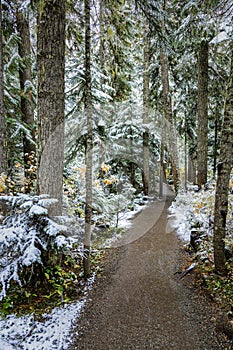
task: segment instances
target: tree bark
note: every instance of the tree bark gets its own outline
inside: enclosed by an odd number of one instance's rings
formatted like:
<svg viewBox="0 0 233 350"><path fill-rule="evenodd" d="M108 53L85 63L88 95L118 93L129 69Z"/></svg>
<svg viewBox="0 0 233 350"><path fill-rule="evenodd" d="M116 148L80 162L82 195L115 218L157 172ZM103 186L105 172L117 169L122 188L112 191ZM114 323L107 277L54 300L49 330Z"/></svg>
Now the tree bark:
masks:
<svg viewBox="0 0 233 350"><path fill-rule="evenodd" d="M91 230L92 208L92 182L93 150L93 138L92 115L92 105L91 82L91 36L90 13L90 0L85 0L85 114L87 127L86 148L86 194L85 217L85 233L84 244L85 256L83 261L84 271L84 276L86 280L90 274L90 260L91 238Z"/></svg>
<svg viewBox="0 0 233 350"><path fill-rule="evenodd" d="M3 54L2 50L3 46L2 33L2 3L0 0L0 175L3 173L7 173L7 157L6 136L6 125L5 120L4 101L4 75L3 58Z"/></svg>
<svg viewBox="0 0 233 350"><path fill-rule="evenodd" d="M214 156L213 163L213 179L215 179L216 178L217 166L218 147L218 135L220 126L218 120L218 116L216 112L216 114L214 124L214 136L213 153L213 158Z"/></svg>
<svg viewBox="0 0 233 350"><path fill-rule="evenodd" d="M61 215L62 211L63 181L64 142L64 83L65 61L65 0L43 0L43 2L39 2L38 15L37 61L38 71L38 122L39 144L39 165L38 178L39 192L48 194L53 198L58 198L58 203L52 209L50 215Z"/></svg>
<svg viewBox="0 0 233 350"><path fill-rule="evenodd" d="M219 162L217 166L217 179L215 199L214 222L214 256L215 270L224 276L227 272L225 261L226 263L225 254L225 242L224 242L226 231L226 223L228 208L229 182L231 169L232 169L233 141L233 51L232 53L231 63L230 80L226 98L223 123L222 128L220 152Z"/></svg>
<svg viewBox="0 0 233 350"><path fill-rule="evenodd" d="M172 171L174 187L176 193L178 192L179 186L179 179L178 160L178 156L176 140L176 133L174 125L173 115L172 110L172 106L170 94L169 75L169 65L167 56L163 47L162 46L160 54L161 74L163 91L162 94L164 114L165 119L169 122L169 128L167 131L168 151L171 158Z"/></svg>
<svg viewBox="0 0 233 350"><path fill-rule="evenodd" d="M198 57L198 99L197 103L198 111L198 134L197 138L198 146L197 145L198 150L197 154L198 172L197 180L199 188L207 182L207 175L208 141L208 44L206 41L202 41L200 45Z"/></svg>
<svg viewBox="0 0 233 350"><path fill-rule="evenodd" d="M30 90L25 93L25 89L27 82L32 82L32 74L30 66L26 65L26 66L20 69L19 72L20 83L21 93L20 97L21 101L21 107L22 121L25 125L31 132L31 137L33 141L35 139L34 122L34 106L32 98L32 91ZM16 15L17 21L17 29L21 40L18 45L19 56L23 59L31 56L31 49L30 34L29 23L24 13L17 11ZM24 191L29 193L35 179L35 173L31 171L28 171L32 165L35 165L36 149L35 145L30 141L25 133L23 135L23 152L24 156L25 176L28 180L28 183Z"/></svg>
<svg viewBox="0 0 233 350"><path fill-rule="evenodd" d="M197 160L193 159L192 155L188 154L188 181L194 184L196 184L196 161Z"/></svg>
<svg viewBox="0 0 233 350"><path fill-rule="evenodd" d="M142 174L143 186L143 190L145 196L149 194L149 157L149 132L148 128L149 116L149 92L150 94L149 87L149 67L150 59L148 30L147 25L145 22L144 39L144 50L143 73L143 125L144 129L143 134L143 170Z"/></svg>

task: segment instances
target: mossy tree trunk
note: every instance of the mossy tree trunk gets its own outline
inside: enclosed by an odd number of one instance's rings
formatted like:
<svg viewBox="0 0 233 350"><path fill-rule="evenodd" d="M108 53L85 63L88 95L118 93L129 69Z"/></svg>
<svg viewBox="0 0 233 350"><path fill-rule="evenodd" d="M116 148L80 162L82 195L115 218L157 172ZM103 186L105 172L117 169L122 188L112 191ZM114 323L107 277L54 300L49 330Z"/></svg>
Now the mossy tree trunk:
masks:
<svg viewBox="0 0 233 350"><path fill-rule="evenodd" d="M229 86L228 87L225 105L224 118L222 128L219 162L217 166L217 179L215 199L214 222L214 256L215 270L224 276L227 272L225 261L226 263L225 254L225 242L224 242L226 231L226 222L228 210L228 206L229 184L230 174L233 164L233 94L233 51L232 54Z"/></svg>
<svg viewBox="0 0 233 350"><path fill-rule="evenodd" d="M38 180L39 192L48 194L53 198L58 199L58 203L51 210L50 215L61 215L62 211L63 181L64 142L64 83L65 61L65 0L43 0L38 3L38 21L37 44L38 91L38 122L39 144L39 159Z"/></svg>

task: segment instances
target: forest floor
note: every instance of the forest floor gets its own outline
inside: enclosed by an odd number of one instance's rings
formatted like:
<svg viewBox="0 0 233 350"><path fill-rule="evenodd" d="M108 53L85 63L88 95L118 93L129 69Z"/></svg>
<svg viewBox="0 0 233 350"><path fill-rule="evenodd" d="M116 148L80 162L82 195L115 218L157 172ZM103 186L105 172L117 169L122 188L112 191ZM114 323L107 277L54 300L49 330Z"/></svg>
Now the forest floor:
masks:
<svg viewBox="0 0 233 350"><path fill-rule="evenodd" d="M180 248L180 242L176 235L167 223L167 210L173 197L169 196L165 202L155 202L133 220L133 226L137 232L145 231L149 222L153 216L157 218L151 228L142 236L130 232L130 239L117 247L109 249L107 253L102 274L97 279L89 294L88 299L77 325L73 332L73 341L68 349L105 350L143 349L150 350L154 349L163 350L173 349L180 350L208 350L233 349L232 343L225 338L223 334L216 332L216 320L218 311L215 305L211 304L208 299L202 295L188 283L189 275L181 280L176 272L183 269L183 254Z"/></svg>

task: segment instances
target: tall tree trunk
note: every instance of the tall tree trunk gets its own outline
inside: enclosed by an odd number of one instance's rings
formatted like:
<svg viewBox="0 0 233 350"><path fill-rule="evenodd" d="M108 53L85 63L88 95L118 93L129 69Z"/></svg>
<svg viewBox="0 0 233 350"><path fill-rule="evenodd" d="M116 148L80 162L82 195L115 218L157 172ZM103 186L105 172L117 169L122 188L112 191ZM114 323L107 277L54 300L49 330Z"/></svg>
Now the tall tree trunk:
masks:
<svg viewBox="0 0 233 350"><path fill-rule="evenodd" d="M0 0L0 175L7 172L7 157L6 136L6 126L5 121L4 100L4 75L3 70L4 72L3 61L3 54L2 50L3 46L2 33L2 3Z"/></svg>
<svg viewBox="0 0 233 350"><path fill-rule="evenodd" d="M213 163L213 176L214 180L216 178L217 166L217 161L219 145L218 146L219 129L221 129L220 127L218 111L216 111L215 119L214 124L214 136L213 153L213 158L214 156Z"/></svg>
<svg viewBox="0 0 233 350"><path fill-rule="evenodd" d="M90 0L85 0L85 114L87 126L86 151L86 194L85 217L85 235L84 244L85 256L83 261L84 267L84 275L86 280L90 274L90 260L91 238L91 230L92 208L92 177L93 155L93 138L92 115L92 106L91 83L91 38L90 15Z"/></svg>
<svg viewBox="0 0 233 350"><path fill-rule="evenodd" d="M227 92L222 130L220 152L219 162L217 166L217 179L215 199L214 222L214 258L215 268L217 272L223 275L227 273L225 262L225 241L226 221L228 209L229 181L232 167L233 143L233 53L232 51L230 81Z"/></svg>
<svg viewBox="0 0 233 350"><path fill-rule="evenodd" d="M198 149L197 153L198 175L197 180L199 188L207 182L207 175L208 141L208 42L202 41L200 45L198 57L198 99L197 103L198 109L198 133L197 140L198 144L197 149Z"/></svg>
<svg viewBox="0 0 233 350"><path fill-rule="evenodd" d="M65 61L65 0L43 0L43 2L39 2L38 15L37 61L38 71L38 116L39 148L39 167L38 178L39 192L48 194L53 198L58 198L58 203L52 209L50 215L60 215L62 211L63 181L64 141L64 83Z"/></svg>
<svg viewBox="0 0 233 350"><path fill-rule="evenodd" d="M31 132L31 137L33 141L35 137L34 126L34 107L32 99L32 91L30 90L25 94L26 83L32 81L32 74L30 66L25 66L19 70L20 85L21 91L21 107L22 121L25 125ZM30 31L29 27L29 23L24 13L17 11L17 29L21 40L18 47L20 57L23 59L26 57L30 57L31 53ZM30 192L31 187L33 184L33 180L35 180L35 173L28 171L32 165L35 165L36 148L34 144L30 141L25 133L23 135L23 147L25 170L25 176L28 180L28 183L25 189L25 192Z"/></svg>
<svg viewBox="0 0 233 350"><path fill-rule="evenodd" d="M144 195L148 195L149 193L149 156L149 132L148 128L149 116L149 92L150 94L149 87L149 63L150 57L149 46L148 27L145 22L144 39L144 51L143 74L143 125L144 129L143 134L143 173L142 171L143 189Z"/></svg>
<svg viewBox="0 0 233 350"><path fill-rule="evenodd" d="M169 154L171 158L172 172L175 192L177 193L179 188L179 181L178 158L176 134L174 124L170 92L169 77L169 65L167 56L164 48L162 46L160 54L161 74L163 91L162 95L163 103L164 115L165 119L169 122L169 126L168 135L166 135L168 139L168 148Z"/></svg>
<svg viewBox="0 0 233 350"><path fill-rule="evenodd" d="M100 68L102 73L105 73L105 64L106 66L105 58L105 54L104 56L105 50L104 43L105 39L105 35L104 14L104 9L105 9L103 0L99 0L99 25L100 37L99 58L99 62ZM99 144L99 167L101 170L101 166L104 164L105 160L105 149L104 145L105 139L105 122L101 117L98 123ZM105 84L106 83L104 78L101 78L101 84Z"/></svg>

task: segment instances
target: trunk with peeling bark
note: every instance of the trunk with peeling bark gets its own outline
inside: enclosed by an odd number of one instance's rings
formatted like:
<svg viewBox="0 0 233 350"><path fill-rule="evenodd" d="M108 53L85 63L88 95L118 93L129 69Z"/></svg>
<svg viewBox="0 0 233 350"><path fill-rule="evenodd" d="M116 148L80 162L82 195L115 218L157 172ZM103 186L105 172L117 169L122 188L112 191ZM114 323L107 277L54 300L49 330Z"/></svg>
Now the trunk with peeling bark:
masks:
<svg viewBox="0 0 233 350"><path fill-rule="evenodd" d="M6 137L6 126L5 121L4 102L4 82L3 65L2 46L3 48L2 31L2 4L0 0L0 175L7 172L7 158Z"/></svg>
<svg viewBox="0 0 233 350"><path fill-rule="evenodd" d="M50 215L61 215L62 211L63 183L64 140L64 83L65 61L65 0L43 0L43 2L39 2L38 15L37 63L38 69L38 117L39 149L39 161L38 178L39 192L48 194L53 198L58 199L58 203L51 210Z"/></svg>
<svg viewBox="0 0 233 350"><path fill-rule="evenodd" d="M233 52L232 54L230 78L225 105L224 118L222 127L222 131L220 151L219 162L217 166L217 179L215 199L214 222L214 256L215 270L219 273L223 275L227 274L225 254L225 242L224 242L226 231L226 222L228 210L229 183L231 170L233 165L233 157L232 159L233 151Z"/></svg>

